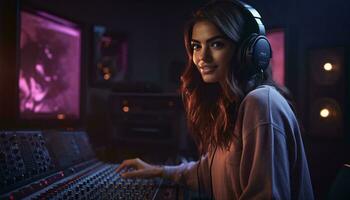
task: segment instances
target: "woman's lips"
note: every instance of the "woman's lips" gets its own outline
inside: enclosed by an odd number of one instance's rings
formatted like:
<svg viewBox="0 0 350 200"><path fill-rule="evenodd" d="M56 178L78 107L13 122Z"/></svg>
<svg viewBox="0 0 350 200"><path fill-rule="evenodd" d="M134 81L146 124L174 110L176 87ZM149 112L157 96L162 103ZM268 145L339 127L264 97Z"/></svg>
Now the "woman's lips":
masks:
<svg viewBox="0 0 350 200"><path fill-rule="evenodd" d="M199 69L202 74L209 74L214 72L217 67L218 66L203 66L205 67L200 67Z"/></svg>

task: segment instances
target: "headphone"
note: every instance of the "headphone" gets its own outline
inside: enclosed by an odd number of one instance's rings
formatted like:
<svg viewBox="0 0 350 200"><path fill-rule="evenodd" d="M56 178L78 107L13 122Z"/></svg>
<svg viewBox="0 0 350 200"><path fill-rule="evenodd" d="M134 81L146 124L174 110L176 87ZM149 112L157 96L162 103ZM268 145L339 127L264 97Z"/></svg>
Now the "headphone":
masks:
<svg viewBox="0 0 350 200"><path fill-rule="evenodd" d="M247 4L238 0L228 1L231 2L238 8L242 11L244 15L250 18L256 30L248 36L241 41L236 54L236 58L238 63L239 69L238 70L247 76L250 76L257 73L265 71L269 65L270 60L272 56L272 51L271 46L268 40L265 35L265 28L261 20L261 16L254 8Z"/></svg>

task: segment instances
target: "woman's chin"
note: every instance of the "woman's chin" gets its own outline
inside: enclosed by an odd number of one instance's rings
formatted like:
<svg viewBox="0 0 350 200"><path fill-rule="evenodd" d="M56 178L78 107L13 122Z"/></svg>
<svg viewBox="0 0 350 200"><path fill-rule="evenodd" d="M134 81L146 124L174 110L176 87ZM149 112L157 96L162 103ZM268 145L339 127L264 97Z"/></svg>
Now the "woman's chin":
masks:
<svg viewBox="0 0 350 200"><path fill-rule="evenodd" d="M208 83L214 83L218 82L218 79L215 77L210 76L206 75L202 76L202 78L203 82Z"/></svg>

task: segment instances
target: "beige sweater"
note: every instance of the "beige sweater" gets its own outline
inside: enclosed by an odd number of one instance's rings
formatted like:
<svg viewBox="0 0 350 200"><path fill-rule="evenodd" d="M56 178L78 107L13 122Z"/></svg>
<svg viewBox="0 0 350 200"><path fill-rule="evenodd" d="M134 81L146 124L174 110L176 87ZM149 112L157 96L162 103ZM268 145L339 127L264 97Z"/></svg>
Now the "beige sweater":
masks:
<svg viewBox="0 0 350 200"><path fill-rule="evenodd" d="M215 153L211 171L213 194L214 198L218 200L231 199L280 199L284 200L293 199L313 199L313 192L306 158L298 124L294 114L287 102L274 87L263 85L249 93L245 98L240 106L232 143L229 150L223 150L218 147ZM200 162L194 162L184 163L178 166L165 166L164 176L176 182L184 184L194 190L198 190L197 166L199 165L199 176L201 192L210 195L211 191L210 182L210 164L213 157L214 151L212 150L202 157Z"/></svg>

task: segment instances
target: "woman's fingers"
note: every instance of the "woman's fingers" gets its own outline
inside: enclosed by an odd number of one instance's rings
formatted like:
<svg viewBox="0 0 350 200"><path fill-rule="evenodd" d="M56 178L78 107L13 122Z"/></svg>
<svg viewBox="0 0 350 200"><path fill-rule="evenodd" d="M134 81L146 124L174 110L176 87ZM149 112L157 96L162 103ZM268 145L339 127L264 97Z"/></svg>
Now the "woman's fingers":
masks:
<svg viewBox="0 0 350 200"><path fill-rule="evenodd" d="M136 159L132 159L124 160L119 166L116 170L116 173L120 172L123 169L127 168L132 167L136 169L141 169L145 167L145 163L141 160L138 158L134 158Z"/></svg>
<svg viewBox="0 0 350 200"><path fill-rule="evenodd" d="M146 174L145 176L144 172L145 174L144 170L135 170L133 171L125 172L120 175L124 178L145 178Z"/></svg>
<svg viewBox="0 0 350 200"><path fill-rule="evenodd" d="M124 161L118 166L118 168L114 171L117 173L118 173L123 169L127 166L126 165Z"/></svg>
<svg viewBox="0 0 350 200"><path fill-rule="evenodd" d="M123 169L128 168L134 168L134 170L130 171L126 171L121 174L122 177L125 178L151 178L161 176L162 172L162 168L160 167L151 165L145 162L138 158L134 159L124 160L115 171L117 173L121 172Z"/></svg>
<svg viewBox="0 0 350 200"><path fill-rule="evenodd" d="M157 177L159 173L158 172L155 168L153 169L147 169L143 170L145 169L131 171L123 173L120 175L124 178L152 178Z"/></svg>
<svg viewBox="0 0 350 200"><path fill-rule="evenodd" d="M134 165L134 159L130 159L132 160L124 160L119 166L116 170L116 173L118 173L122 170L129 167L134 167L135 163Z"/></svg>

